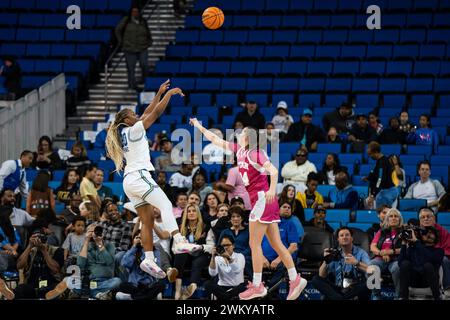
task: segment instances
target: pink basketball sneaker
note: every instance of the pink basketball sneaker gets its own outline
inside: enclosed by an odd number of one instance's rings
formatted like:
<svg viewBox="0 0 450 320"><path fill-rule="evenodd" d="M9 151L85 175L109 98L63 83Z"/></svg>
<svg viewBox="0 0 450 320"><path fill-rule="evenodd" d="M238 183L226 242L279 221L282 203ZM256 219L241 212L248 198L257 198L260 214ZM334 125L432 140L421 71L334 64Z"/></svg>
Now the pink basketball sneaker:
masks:
<svg viewBox="0 0 450 320"><path fill-rule="evenodd" d="M295 280L289 282L290 290L289 288L289 293L287 297L287 300L295 300L299 297L301 293L305 288L307 284L307 280L301 277L299 273L297 276Z"/></svg>
<svg viewBox="0 0 450 320"><path fill-rule="evenodd" d="M262 282L260 284L258 287L253 286L253 285L250 281L247 286L247 290L239 294L239 298L242 300L249 300L263 297L267 295L267 290Z"/></svg>

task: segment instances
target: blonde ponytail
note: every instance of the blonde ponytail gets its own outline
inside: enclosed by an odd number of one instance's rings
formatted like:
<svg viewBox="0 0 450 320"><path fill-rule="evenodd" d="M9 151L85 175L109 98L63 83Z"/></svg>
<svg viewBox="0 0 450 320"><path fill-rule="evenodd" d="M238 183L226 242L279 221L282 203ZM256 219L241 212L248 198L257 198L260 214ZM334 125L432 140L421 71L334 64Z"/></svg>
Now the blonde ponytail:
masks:
<svg viewBox="0 0 450 320"><path fill-rule="evenodd" d="M124 156L122 146L121 138L119 134L119 127L122 125L127 125L122 121L128 116L129 109L123 109L116 115L114 123L110 127L107 134L106 141L107 156L112 159L115 165L116 169L115 171L119 172L123 170L123 162Z"/></svg>

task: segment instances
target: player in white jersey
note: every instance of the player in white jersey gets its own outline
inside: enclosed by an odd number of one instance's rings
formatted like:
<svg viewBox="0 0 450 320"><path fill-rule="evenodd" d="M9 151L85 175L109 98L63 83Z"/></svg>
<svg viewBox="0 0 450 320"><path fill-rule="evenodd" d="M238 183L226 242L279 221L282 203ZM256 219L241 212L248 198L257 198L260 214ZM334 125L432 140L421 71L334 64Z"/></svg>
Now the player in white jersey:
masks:
<svg viewBox="0 0 450 320"><path fill-rule="evenodd" d="M141 239L145 253L145 258L140 265L141 269L155 277L162 278L166 276L165 272L155 263L153 251L153 206L158 208L161 212L162 220L166 230L170 232L174 239L172 250L175 254L191 252L201 250L202 246L191 244L180 234L177 224L172 212L172 204L166 195L152 178L149 172L155 170L150 160L150 150L146 135L146 131L159 117L164 111L171 97L177 94L184 95L179 88L170 89L160 102L160 98L168 88L170 84L168 79L160 88L153 101L146 109L140 118L130 109L121 110L116 116L114 122L108 130L106 145L108 154L115 164L117 172L124 170L124 177L123 186L126 194L135 207L142 223ZM175 280L176 274L170 274L169 280Z"/></svg>

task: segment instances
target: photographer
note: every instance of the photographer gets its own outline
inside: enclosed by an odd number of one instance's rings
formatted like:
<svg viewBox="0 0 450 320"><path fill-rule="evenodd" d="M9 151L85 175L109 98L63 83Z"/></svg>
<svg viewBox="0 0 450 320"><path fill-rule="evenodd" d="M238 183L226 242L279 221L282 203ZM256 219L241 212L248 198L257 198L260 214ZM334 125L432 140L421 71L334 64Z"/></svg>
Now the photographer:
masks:
<svg viewBox="0 0 450 320"><path fill-rule="evenodd" d="M103 240L103 231L101 227L95 224L91 224L87 229L86 236L83 246L77 259L77 264L82 271L86 269L89 271L90 277L90 297L102 300L109 300L111 297L111 291L119 287L121 280L118 278L114 277L114 257L115 249L113 244ZM81 289L76 289L74 290L77 294L81 294Z"/></svg>
<svg viewBox="0 0 450 320"><path fill-rule="evenodd" d="M362 249L353 244L353 233L348 227L342 227L336 231L338 245L338 249L326 249L324 252L324 261L319 270L319 274L314 277L312 281L313 286L319 290L324 295L326 299L335 300L350 300L357 296L359 300L368 300L369 296L369 291L366 285L365 276L370 260L368 254Z"/></svg>
<svg viewBox="0 0 450 320"><path fill-rule="evenodd" d="M129 273L128 282L124 282L120 284L116 297L116 300L129 300L150 299L154 299L158 294L164 290L165 284L163 279L157 279L151 276L140 268L140 264L144 258L144 251L141 243L140 230L135 236L133 240L133 245L124 255L121 262L122 266L127 269ZM156 261L160 262L159 254L160 252L155 250Z"/></svg>
<svg viewBox="0 0 450 320"><path fill-rule="evenodd" d="M221 240L220 245L213 249L211 260L209 266L209 274L213 277L218 276L218 283L213 279L206 282L204 286L206 291L210 294L214 294L219 300L229 300L238 297L239 293L245 291L246 287L244 281L244 276L245 258L243 254L234 252L234 242L233 238L227 235L224 235Z"/></svg>
<svg viewBox="0 0 450 320"><path fill-rule="evenodd" d="M409 300L409 289L410 285L418 286L430 286L434 300L440 300L439 277L439 271L444 255L444 249L434 247L439 242L439 238L437 229L433 227L427 227L418 229L409 228L404 230L401 235L402 245L398 261L400 268L400 299ZM417 238L419 235L419 241Z"/></svg>

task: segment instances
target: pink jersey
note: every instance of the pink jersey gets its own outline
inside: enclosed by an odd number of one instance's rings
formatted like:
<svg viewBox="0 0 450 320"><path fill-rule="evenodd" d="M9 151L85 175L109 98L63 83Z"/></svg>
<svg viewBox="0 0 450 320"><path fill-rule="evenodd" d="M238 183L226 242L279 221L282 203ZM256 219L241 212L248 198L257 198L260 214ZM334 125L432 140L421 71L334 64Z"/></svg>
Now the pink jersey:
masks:
<svg viewBox="0 0 450 320"><path fill-rule="evenodd" d="M263 167L264 164L269 160L266 153L260 150L247 150L234 144L233 147L237 157L238 167L246 189L249 194L252 205L257 201L259 191L263 191L265 192L269 190L268 175Z"/></svg>

